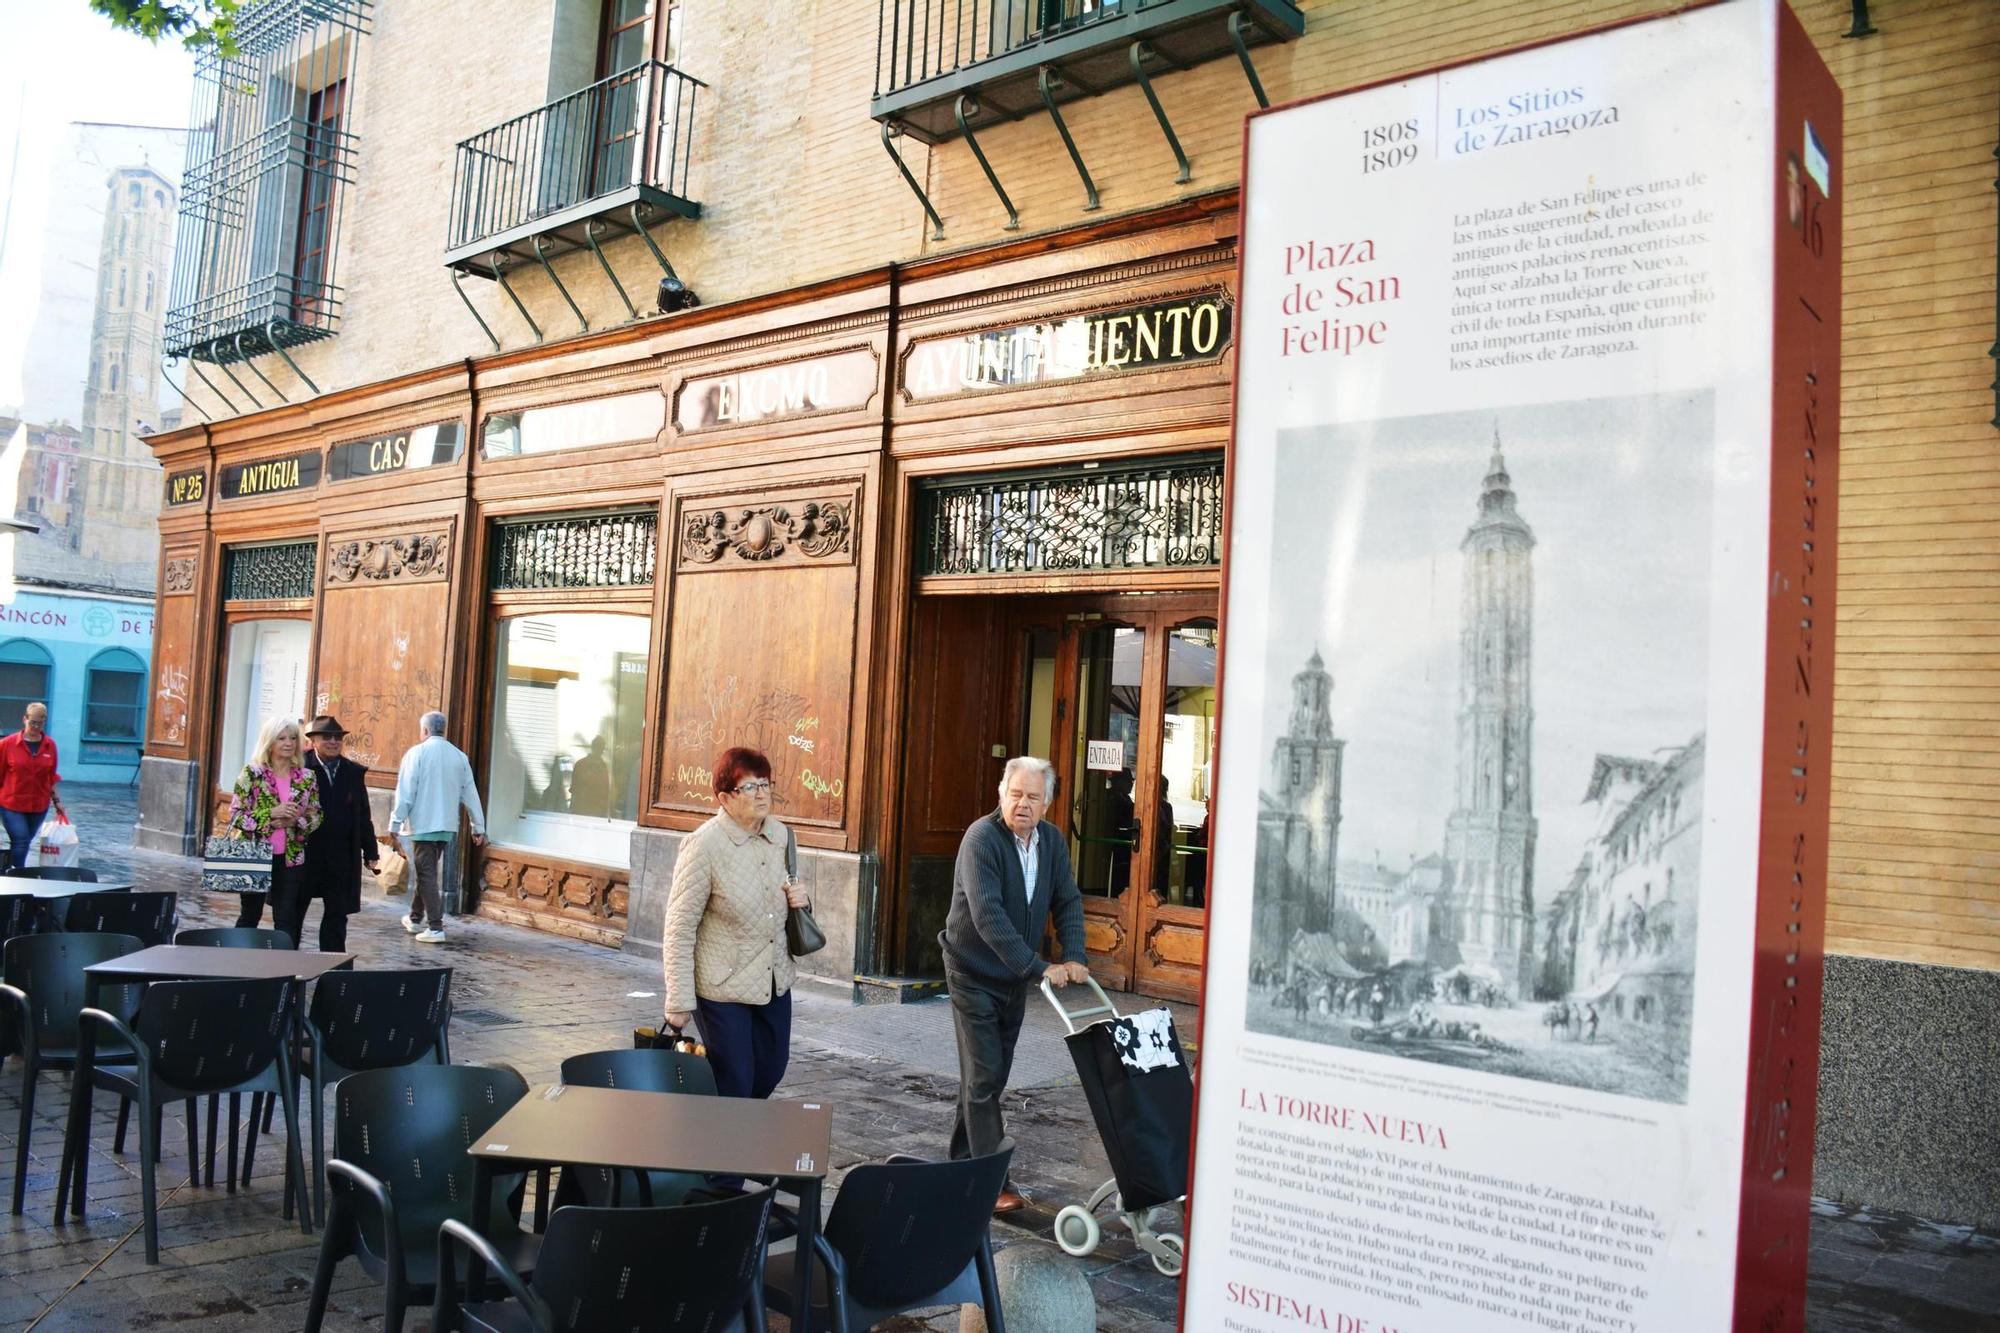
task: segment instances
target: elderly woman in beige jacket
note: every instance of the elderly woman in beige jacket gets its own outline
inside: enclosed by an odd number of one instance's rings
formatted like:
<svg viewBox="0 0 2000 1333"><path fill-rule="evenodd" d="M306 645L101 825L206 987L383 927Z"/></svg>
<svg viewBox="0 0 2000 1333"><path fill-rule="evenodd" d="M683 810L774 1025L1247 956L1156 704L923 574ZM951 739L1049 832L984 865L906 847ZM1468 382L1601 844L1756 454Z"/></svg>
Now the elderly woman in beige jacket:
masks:
<svg viewBox="0 0 2000 1333"><path fill-rule="evenodd" d="M788 831L771 814L772 767L762 752L740 747L727 750L716 763L713 780L721 811L682 842L665 913L663 960L667 1024L678 1030L696 1017L721 1095L767 1098L782 1079L789 1057L791 993L797 970L788 949L786 927L788 908L810 906L804 887L791 879L787 867Z"/></svg>

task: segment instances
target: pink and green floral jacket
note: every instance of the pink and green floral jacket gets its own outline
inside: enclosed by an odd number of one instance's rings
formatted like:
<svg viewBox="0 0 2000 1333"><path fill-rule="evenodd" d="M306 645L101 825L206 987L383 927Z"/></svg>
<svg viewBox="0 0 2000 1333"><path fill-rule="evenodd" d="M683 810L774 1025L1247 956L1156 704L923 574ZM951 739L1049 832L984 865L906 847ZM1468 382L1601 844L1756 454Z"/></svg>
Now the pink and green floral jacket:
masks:
<svg viewBox="0 0 2000 1333"><path fill-rule="evenodd" d="M226 826L230 838L266 840L278 829L273 816L280 801L274 777L268 767L253 763L245 767L233 790ZM293 800L299 811L297 822L286 832L285 865L296 868L304 862L307 836L322 823L323 812L314 777L306 765L294 765L290 779Z"/></svg>

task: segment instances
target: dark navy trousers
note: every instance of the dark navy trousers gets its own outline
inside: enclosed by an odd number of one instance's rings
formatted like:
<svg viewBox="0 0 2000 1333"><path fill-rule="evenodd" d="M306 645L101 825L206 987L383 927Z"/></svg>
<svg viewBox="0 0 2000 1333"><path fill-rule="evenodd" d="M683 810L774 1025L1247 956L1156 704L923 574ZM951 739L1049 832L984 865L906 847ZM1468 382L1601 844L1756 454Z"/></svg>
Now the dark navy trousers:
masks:
<svg viewBox="0 0 2000 1333"><path fill-rule="evenodd" d="M761 1005L712 1001L697 997L695 1018L721 1096L768 1098L781 1081L788 1064L792 1009L792 994L788 991Z"/></svg>

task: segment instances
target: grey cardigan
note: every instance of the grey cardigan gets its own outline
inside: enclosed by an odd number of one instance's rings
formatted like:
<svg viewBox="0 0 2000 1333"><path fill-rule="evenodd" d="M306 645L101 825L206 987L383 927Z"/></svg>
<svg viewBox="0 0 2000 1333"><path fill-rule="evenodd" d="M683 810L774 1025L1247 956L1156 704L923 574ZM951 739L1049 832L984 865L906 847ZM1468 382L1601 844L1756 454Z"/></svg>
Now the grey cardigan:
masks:
<svg viewBox="0 0 2000 1333"><path fill-rule="evenodd" d="M1085 962L1084 915L1064 836L1046 820L1036 827L1038 863L1036 896L1030 904L1014 837L998 810L969 826L959 849L945 930L938 936L949 972L998 989L1039 980L1048 965L1039 955L1039 945L1053 914L1064 961Z"/></svg>

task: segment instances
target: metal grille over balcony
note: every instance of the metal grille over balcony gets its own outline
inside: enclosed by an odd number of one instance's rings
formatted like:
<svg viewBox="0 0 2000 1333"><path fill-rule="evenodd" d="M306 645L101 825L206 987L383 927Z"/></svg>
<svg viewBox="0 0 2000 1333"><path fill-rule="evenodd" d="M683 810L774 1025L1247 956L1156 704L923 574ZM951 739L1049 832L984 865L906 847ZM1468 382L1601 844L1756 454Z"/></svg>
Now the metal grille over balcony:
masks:
<svg viewBox="0 0 2000 1333"><path fill-rule="evenodd" d="M514 264L538 262L571 249L598 248L604 229L650 237L645 227L666 217L699 217L701 206L688 197L698 93L706 85L665 62L647 61L462 141L458 145L445 259L448 268L494 279Z"/></svg>
<svg viewBox="0 0 2000 1333"><path fill-rule="evenodd" d="M967 575L1201 566L1219 564L1223 476L1221 455L1203 455L1191 458L1090 470L1068 469L943 482L921 493L921 546L918 559L919 575Z"/></svg>
<svg viewBox="0 0 2000 1333"><path fill-rule="evenodd" d="M878 121L892 121L918 139L934 144L962 133L956 100L964 94L974 101L967 117L980 125L1016 118L1141 80L1132 44L1143 41L1156 72L1185 69L1235 51L1247 61L1246 47L1294 38L1303 32L1304 18L1295 0L880 0L877 69L871 115Z"/></svg>
<svg viewBox="0 0 2000 1333"><path fill-rule="evenodd" d="M180 199L172 296L166 315L166 355L228 366L275 350L290 359L286 349L335 334L343 305L336 265L346 187L351 183L356 141L346 127L358 53L369 22L370 0L263 0L243 8L236 27L239 52L227 58L205 53L198 61L186 167ZM256 402L251 390L238 378L237 387Z"/></svg>
<svg viewBox="0 0 2000 1333"><path fill-rule="evenodd" d="M641 587L653 584L657 552L658 514L653 510L604 512L508 521L496 524L493 535L491 585L494 590L518 590Z"/></svg>

